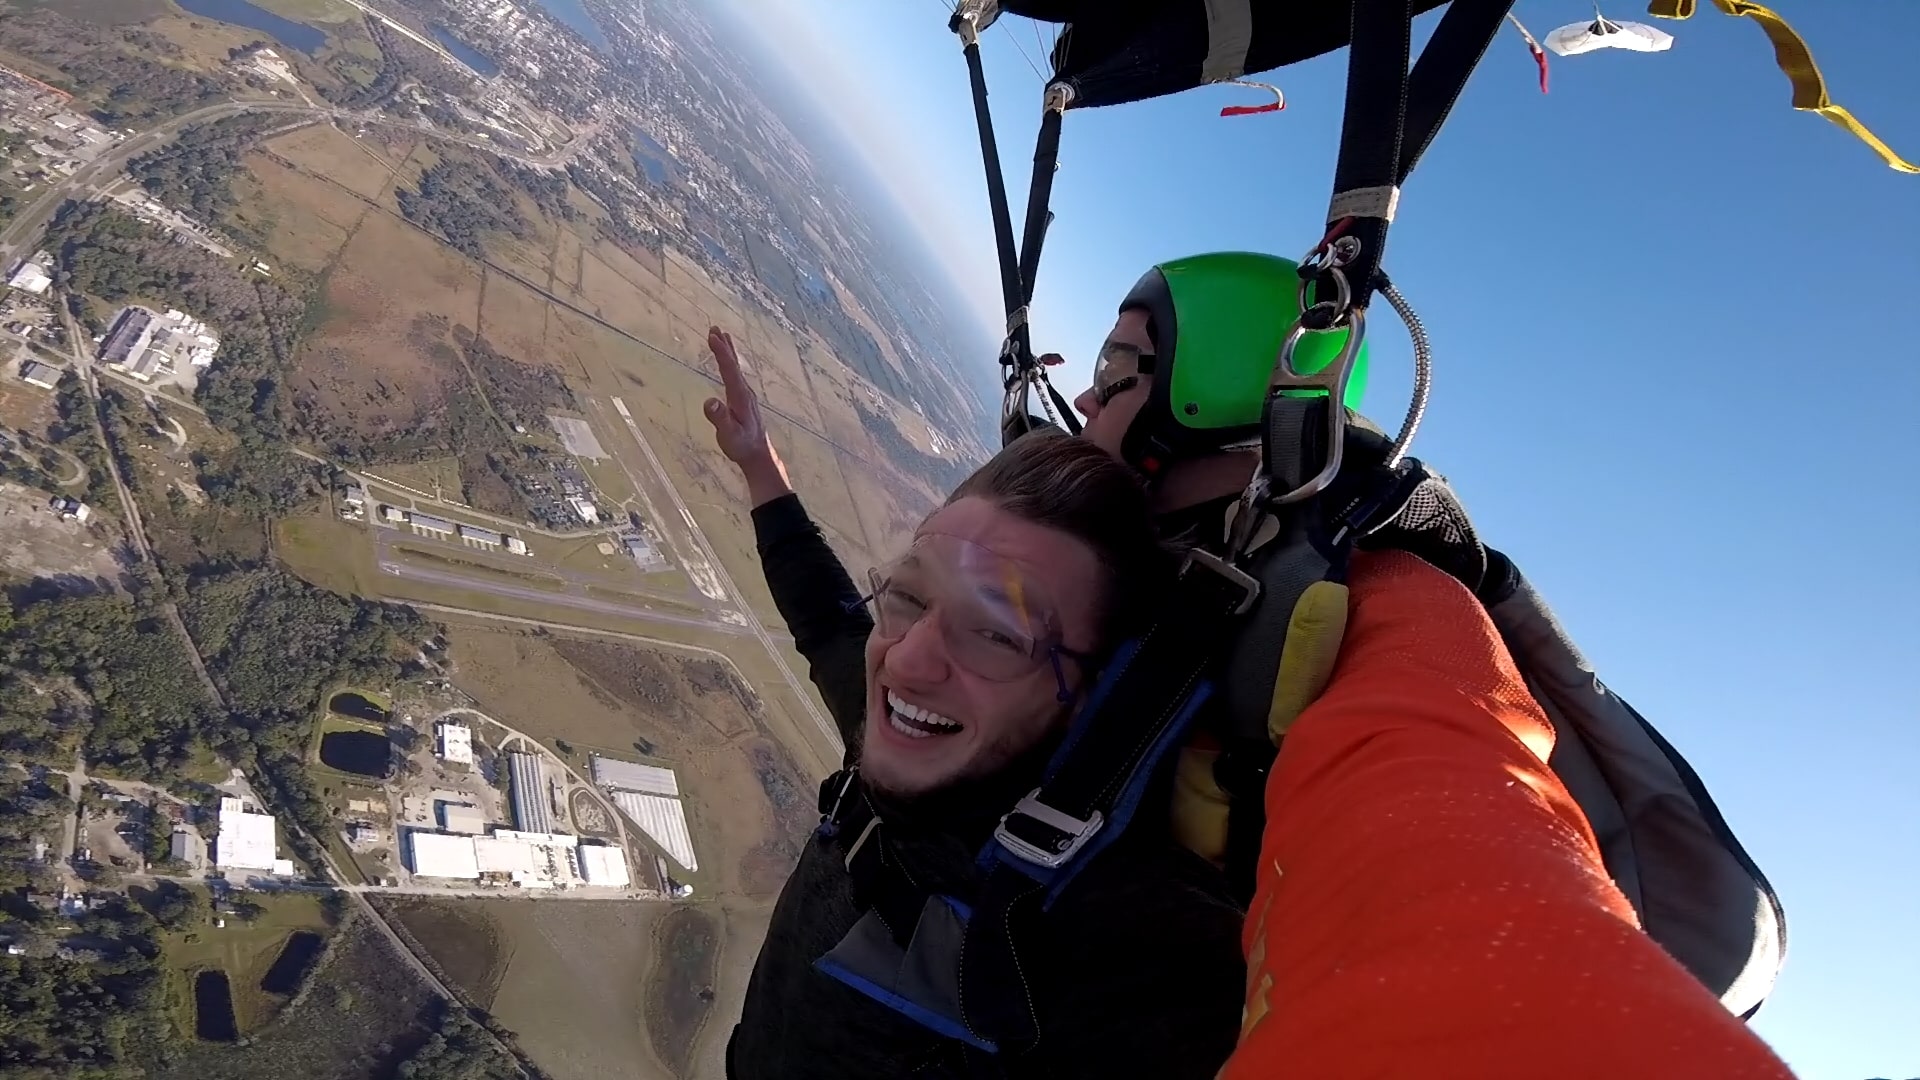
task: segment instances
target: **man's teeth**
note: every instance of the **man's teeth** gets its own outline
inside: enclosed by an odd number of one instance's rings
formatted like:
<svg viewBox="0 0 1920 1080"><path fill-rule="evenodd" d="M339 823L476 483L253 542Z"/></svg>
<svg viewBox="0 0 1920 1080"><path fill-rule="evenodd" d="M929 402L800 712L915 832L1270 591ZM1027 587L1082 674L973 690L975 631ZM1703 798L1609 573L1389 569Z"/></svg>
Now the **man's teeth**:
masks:
<svg viewBox="0 0 1920 1080"><path fill-rule="evenodd" d="M888 721L895 731L912 738L923 738L938 734L949 734L961 731L962 724L904 700L895 693L889 691L886 696L889 707Z"/></svg>

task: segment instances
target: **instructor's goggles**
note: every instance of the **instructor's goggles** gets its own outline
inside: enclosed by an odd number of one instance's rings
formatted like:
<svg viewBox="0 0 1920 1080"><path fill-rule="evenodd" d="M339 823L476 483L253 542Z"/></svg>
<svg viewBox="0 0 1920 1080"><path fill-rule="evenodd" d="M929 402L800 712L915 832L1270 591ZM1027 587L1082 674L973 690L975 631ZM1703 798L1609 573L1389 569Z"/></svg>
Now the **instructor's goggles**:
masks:
<svg viewBox="0 0 1920 1080"><path fill-rule="evenodd" d="M1102 409L1116 395L1139 384L1139 376L1153 373L1157 357L1130 344L1108 341L1103 344L1095 366L1093 388L1095 401Z"/></svg>
<svg viewBox="0 0 1920 1080"><path fill-rule="evenodd" d="M906 555L886 567L868 570L871 593L866 597L875 618L875 633L887 641L900 640L922 619L933 618L952 663L988 681L1012 681L1050 664L1059 680L1063 702L1070 697L1062 667L1062 657L1084 662L1090 658L1062 644L1058 611L1031 569L971 542L948 535L935 534L918 537Z"/></svg>

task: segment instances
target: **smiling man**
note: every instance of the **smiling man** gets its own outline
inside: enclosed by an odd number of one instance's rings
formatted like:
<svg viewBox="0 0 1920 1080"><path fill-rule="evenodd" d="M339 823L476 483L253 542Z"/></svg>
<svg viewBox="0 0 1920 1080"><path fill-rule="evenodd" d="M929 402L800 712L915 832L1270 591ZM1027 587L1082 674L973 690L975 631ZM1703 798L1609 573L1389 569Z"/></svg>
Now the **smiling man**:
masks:
<svg viewBox="0 0 1920 1080"><path fill-rule="evenodd" d="M1114 647L1145 624L1174 567L1149 523L1145 493L1131 472L1089 442L1036 435L1000 452L923 522L906 548L856 586L792 491L725 334L709 335L727 395L706 405L718 445L746 479L763 568L774 598L846 743L845 767L822 787L822 820L778 899L728 1053L728 1076L749 1080L771 1077L1115 1076L1212 1077L1231 1051L1238 1031L1244 967L1239 950L1240 914L1217 871L1174 841L1160 816L1126 830L1037 918L1045 949L1020 961L1042 1038L1017 1052L981 1036L967 1018L991 1003L962 999L958 948L981 881L976 861L1003 815L1038 785L1050 756Z"/></svg>

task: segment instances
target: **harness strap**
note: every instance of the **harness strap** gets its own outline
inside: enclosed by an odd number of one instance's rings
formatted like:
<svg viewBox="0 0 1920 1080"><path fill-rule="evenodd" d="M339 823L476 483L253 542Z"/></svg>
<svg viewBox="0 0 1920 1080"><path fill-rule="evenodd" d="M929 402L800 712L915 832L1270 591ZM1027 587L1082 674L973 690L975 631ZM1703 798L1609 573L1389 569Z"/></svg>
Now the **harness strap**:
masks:
<svg viewBox="0 0 1920 1080"><path fill-rule="evenodd" d="M1436 134L1513 5L1513 0L1452 0L1410 74L1408 66L1412 38L1413 0L1352 0L1349 68L1342 133L1327 224L1351 220L1345 233L1359 242L1346 273L1352 288L1352 307L1365 309L1371 298L1402 184ZM1331 296L1332 282L1323 280L1321 296Z"/></svg>

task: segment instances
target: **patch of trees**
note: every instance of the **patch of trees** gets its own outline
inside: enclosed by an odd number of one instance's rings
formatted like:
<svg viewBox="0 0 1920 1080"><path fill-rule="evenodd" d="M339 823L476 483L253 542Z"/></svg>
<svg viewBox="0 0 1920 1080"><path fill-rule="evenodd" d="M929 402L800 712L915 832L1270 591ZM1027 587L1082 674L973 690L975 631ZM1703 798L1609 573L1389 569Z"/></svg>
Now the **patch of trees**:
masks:
<svg viewBox="0 0 1920 1080"><path fill-rule="evenodd" d="M0 49L27 57L43 67L60 73L60 82L79 97L93 103L93 115L109 127L146 124L220 100L225 92L217 81L163 61L183 56L180 48L164 36L139 26L108 27L62 15L54 5L0 11Z"/></svg>
<svg viewBox="0 0 1920 1080"><path fill-rule="evenodd" d="M264 797L313 836L323 836L334 827L330 809L304 769L308 724L323 687L340 680L385 685L402 677L414 644L432 635L430 624L411 608L376 603L326 592L272 567L215 575L194 582L180 610L231 710L231 723L219 748L227 759L255 767L266 781ZM318 853L297 836L289 841L309 865L318 864Z"/></svg>
<svg viewBox="0 0 1920 1080"><path fill-rule="evenodd" d="M229 431L279 441L288 435L281 391L288 356L299 334L308 301L287 290L284 277L268 280L244 272L198 248L175 242L165 233L100 204L69 202L58 212L48 232L47 247L56 255L56 279L68 289L115 304L139 299L170 304L206 320L223 342L216 364L201 375L196 396L213 421Z"/></svg>
<svg viewBox="0 0 1920 1080"><path fill-rule="evenodd" d="M318 464L294 454L281 444L246 438L235 448L216 455L196 454L194 460L199 472L198 483L214 501L227 508L254 516L283 516L311 501L320 494L321 473Z"/></svg>
<svg viewBox="0 0 1920 1080"><path fill-rule="evenodd" d="M215 224L236 205L230 184L245 155L262 133L285 124L285 117L273 114L245 114L189 128L169 145L132 159L128 171L151 195L177 208L187 208L206 224Z"/></svg>
<svg viewBox="0 0 1920 1080"><path fill-rule="evenodd" d="M6 1001L6 1022L0 1025L0 1068L9 1077L66 1077L117 1078L145 1075L143 1068L170 1040L166 981L155 922L123 895L77 918L77 929L89 946L83 950L69 950L57 958L0 956L0 1001Z"/></svg>
<svg viewBox="0 0 1920 1080"><path fill-rule="evenodd" d="M36 842L45 842L57 850L62 818L69 812L69 803L63 793L14 769L0 770L0 893L25 888L48 890L57 885L57 875L52 866L36 857ZM0 915L0 927L9 921L5 915Z"/></svg>
<svg viewBox="0 0 1920 1080"><path fill-rule="evenodd" d="M399 1080L521 1080L525 1075L513 1059L502 1053L483 1028L458 1007L436 998L431 1007L436 1013L433 1033L423 1045L399 1065L394 1075Z"/></svg>
<svg viewBox="0 0 1920 1080"><path fill-rule="evenodd" d="M424 172L413 188L400 188L396 194L400 210L409 220L445 238L454 247L473 259L485 258L483 238L491 234L505 234L524 239L531 235L531 226L516 207L512 191L487 170L460 159L445 159Z"/></svg>
<svg viewBox="0 0 1920 1080"><path fill-rule="evenodd" d="M543 171L507 158L492 157L492 167L498 176L533 199L543 214L557 221L570 222L577 220L581 214L568 197L570 185L566 175Z"/></svg>
<svg viewBox="0 0 1920 1080"><path fill-rule="evenodd" d="M91 705L90 724L84 742L88 761L134 776L153 777L176 771L190 761L200 740L217 734L222 724L193 669L183 642L169 623L143 605L118 594L55 598L28 605L18 613L0 645L0 664L21 677L50 681L69 676Z"/></svg>
<svg viewBox="0 0 1920 1080"><path fill-rule="evenodd" d="M79 379L69 375L60 383L55 400L58 420L48 428L52 443L76 456L88 470L88 485L82 498L93 505L119 509L119 499L107 467L108 449L102 444L93 420L93 405Z"/></svg>

